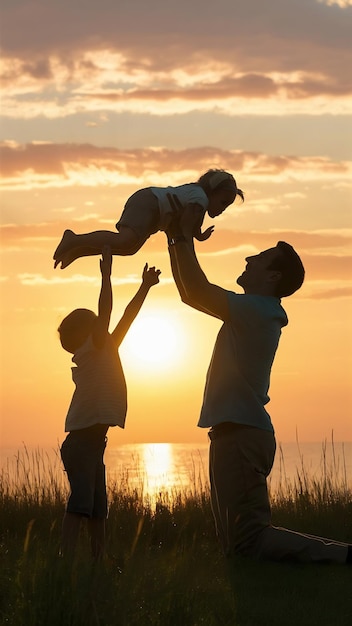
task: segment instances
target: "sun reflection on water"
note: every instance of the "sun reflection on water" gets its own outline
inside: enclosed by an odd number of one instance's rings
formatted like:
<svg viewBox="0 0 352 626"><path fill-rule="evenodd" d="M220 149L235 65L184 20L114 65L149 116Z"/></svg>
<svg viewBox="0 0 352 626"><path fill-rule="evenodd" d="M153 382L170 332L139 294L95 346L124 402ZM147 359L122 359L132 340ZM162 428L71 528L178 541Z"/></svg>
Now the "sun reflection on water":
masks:
<svg viewBox="0 0 352 626"><path fill-rule="evenodd" d="M201 446L201 451L193 444L150 443L142 444L127 444L113 448L107 448L106 455L106 461L108 480L112 479L116 484L129 489L136 489L144 500L153 506L159 499L172 502L175 496L185 495L206 488L208 482L206 461L208 446Z"/></svg>
<svg viewBox="0 0 352 626"><path fill-rule="evenodd" d="M174 482L175 467L172 446L168 443L149 443L143 445L143 463L146 479L149 487L153 490L158 488L171 486Z"/></svg>

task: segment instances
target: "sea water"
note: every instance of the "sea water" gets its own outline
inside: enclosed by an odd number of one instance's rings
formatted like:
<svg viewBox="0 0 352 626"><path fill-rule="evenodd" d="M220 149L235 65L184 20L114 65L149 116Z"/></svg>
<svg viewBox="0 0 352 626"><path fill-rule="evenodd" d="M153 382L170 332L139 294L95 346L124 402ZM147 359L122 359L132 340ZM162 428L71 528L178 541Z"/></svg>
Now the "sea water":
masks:
<svg viewBox="0 0 352 626"><path fill-rule="evenodd" d="M105 455L105 460L108 482L118 485L122 483L130 489L136 489L144 494L155 495L161 492L178 490L193 492L200 488L206 488L208 484L208 444L176 443L138 443L113 446L108 444ZM273 469L269 478L269 485L272 492L277 490L280 484L284 486L300 477L320 482L326 477L330 477L334 484L344 484L352 489L352 442L294 443L279 443ZM24 446L17 448L0 448L1 460L0 468L3 478L10 480L31 480L43 482L47 479L57 479L65 484L65 478L58 448L28 448Z"/></svg>

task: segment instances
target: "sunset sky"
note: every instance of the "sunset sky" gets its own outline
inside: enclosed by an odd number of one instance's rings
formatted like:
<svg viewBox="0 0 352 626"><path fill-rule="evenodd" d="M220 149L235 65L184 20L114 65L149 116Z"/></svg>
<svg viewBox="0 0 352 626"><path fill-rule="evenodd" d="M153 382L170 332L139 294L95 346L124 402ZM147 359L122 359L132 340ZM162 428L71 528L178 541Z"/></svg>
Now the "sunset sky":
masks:
<svg viewBox="0 0 352 626"><path fill-rule="evenodd" d="M53 269L52 255L66 227L80 233L98 229L113 230L129 195L147 185L175 185L193 181L212 166L232 172L246 197L213 221L216 230L207 242L195 242L200 263L211 281L237 291L236 278L243 271L245 257L284 240L295 246L306 266L306 283L296 295L282 301L291 322L284 330L272 374L270 412L279 441L315 441L329 440L333 429L335 441L352 441L352 327L352 220L351 215L352 185L352 0L200 0L171 2L164 0L3 0L1 15L2 126L1 257L1 445L54 445L64 437L64 420L73 389L70 355L61 349L56 330L62 318L75 307L97 308L100 280L98 256L78 260L65 270ZM158 233L134 256L113 258L114 324L137 289L145 261L162 269L160 284L152 288L146 304L120 351L128 386L129 406L125 431L113 428L108 438L112 444L142 442L206 442L206 431L197 428L205 375L220 322L182 305L171 275L164 233Z"/></svg>

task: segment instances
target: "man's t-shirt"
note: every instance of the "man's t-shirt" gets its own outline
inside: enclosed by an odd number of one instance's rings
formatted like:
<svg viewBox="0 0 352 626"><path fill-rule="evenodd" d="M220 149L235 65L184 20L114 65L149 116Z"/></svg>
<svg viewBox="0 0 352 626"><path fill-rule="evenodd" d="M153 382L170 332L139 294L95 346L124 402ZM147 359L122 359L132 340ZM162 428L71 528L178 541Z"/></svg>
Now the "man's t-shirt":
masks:
<svg viewBox="0 0 352 626"><path fill-rule="evenodd" d="M235 293L228 291L230 320L223 323L217 338L207 375L202 407L198 427L211 427L223 422L232 422L252 426L274 432L270 417L265 408L270 399L268 395L271 369L281 334L281 328L288 323L287 315L281 305L279 298Z"/></svg>

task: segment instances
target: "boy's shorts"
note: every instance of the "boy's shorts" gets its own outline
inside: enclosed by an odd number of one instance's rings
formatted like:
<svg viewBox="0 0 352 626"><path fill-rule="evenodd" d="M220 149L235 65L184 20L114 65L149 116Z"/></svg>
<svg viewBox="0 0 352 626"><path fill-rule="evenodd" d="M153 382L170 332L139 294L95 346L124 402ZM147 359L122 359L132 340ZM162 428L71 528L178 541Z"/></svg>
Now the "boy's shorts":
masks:
<svg viewBox="0 0 352 626"><path fill-rule="evenodd" d="M68 513L80 514L89 518L106 518L108 509L107 502L105 468L103 457L107 441L106 434L108 426L98 424L88 428L70 432L62 444L60 452L64 467L67 474L71 490L66 509Z"/></svg>

